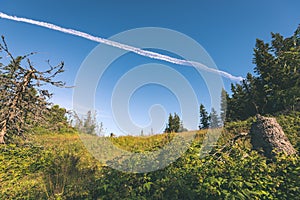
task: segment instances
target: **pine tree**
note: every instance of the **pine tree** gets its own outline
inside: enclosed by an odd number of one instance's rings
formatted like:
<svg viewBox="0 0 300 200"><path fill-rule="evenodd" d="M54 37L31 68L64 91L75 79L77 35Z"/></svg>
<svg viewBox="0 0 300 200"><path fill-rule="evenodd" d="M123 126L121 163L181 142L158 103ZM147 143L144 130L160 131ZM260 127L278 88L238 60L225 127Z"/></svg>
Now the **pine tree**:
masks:
<svg viewBox="0 0 300 200"><path fill-rule="evenodd" d="M220 127L220 123L218 115L215 109L213 108L212 108L209 118L210 123L210 127L212 128L216 128Z"/></svg>
<svg viewBox="0 0 300 200"><path fill-rule="evenodd" d="M171 131L176 132L178 132L180 128L181 121L179 116L177 115L179 114L174 113L173 122L173 130Z"/></svg>
<svg viewBox="0 0 300 200"><path fill-rule="evenodd" d="M86 115L86 118L84 119L83 128L83 132L89 134L96 134L97 123L96 120L96 114L89 110Z"/></svg>
<svg viewBox="0 0 300 200"><path fill-rule="evenodd" d="M104 127L102 122L98 123L96 118L96 114L95 110L94 112L90 110L84 115L86 116L80 116L75 112L73 112L71 117L73 120L73 127L75 127L79 132L89 134L97 135L101 135L103 132Z"/></svg>
<svg viewBox="0 0 300 200"><path fill-rule="evenodd" d="M187 132L188 130L188 129L184 127L183 122L182 120L180 123L180 129L179 127L178 132Z"/></svg>
<svg viewBox="0 0 300 200"><path fill-rule="evenodd" d="M168 123L165 130L166 133L177 132L180 130L181 123L180 116L179 118L178 114L174 113L174 117L172 114L169 114Z"/></svg>
<svg viewBox="0 0 300 200"><path fill-rule="evenodd" d="M169 114L168 123L167 124L164 132L167 133L168 133L172 132L173 122L173 117L171 113Z"/></svg>
<svg viewBox="0 0 300 200"><path fill-rule="evenodd" d="M226 92L224 88L222 88L221 95L221 104L220 102L221 112L220 114L221 118L221 125L225 125L224 124L226 120L227 106L227 101L229 97L228 93Z"/></svg>
<svg viewBox="0 0 300 200"><path fill-rule="evenodd" d="M209 128L209 116L203 104L201 104L200 107L200 122L199 129L205 129Z"/></svg>
<svg viewBox="0 0 300 200"><path fill-rule="evenodd" d="M54 131L60 131L62 127L63 128L66 128L70 126L68 122L68 120L66 116L68 112L67 111L65 108L60 108L59 105L53 105L49 110L49 111L45 116L46 121L43 123L39 123L39 126L46 128L49 130Z"/></svg>
<svg viewBox="0 0 300 200"><path fill-rule="evenodd" d="M278 112L300 110L300 30L300 25L292 36L285 38L281 35L272 33L272 40L270 44L258 39L256 41L256 45L254 51L254 56L253 63L256 65L254 69L256 76L254 76L249 73L246 78L239 84L232 86L232 97L228 99L227 103L228 107L227 117L231 120L243 120L256 114L274 114Z"/></svg>

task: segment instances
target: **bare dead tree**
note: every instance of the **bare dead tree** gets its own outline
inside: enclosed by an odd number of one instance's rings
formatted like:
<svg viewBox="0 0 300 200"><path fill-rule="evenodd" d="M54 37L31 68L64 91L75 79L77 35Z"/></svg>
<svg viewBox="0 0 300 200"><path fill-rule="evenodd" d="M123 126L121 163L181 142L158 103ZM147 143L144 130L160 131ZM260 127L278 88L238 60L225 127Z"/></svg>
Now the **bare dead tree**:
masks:
<svg viewBox="0 0 300 200"><path fill-rule="evenodd" d="M49 112L49 106L50 104L48 100L51 98L52 94L42 86L49 84L58 87L64 87L65 83L61 81L54 81L54 78L60 73L64 72L64 64L63 62L56 66L51 66L48 60L49 68L45 71L40 71L34 67L28 57L36 53L31 53L24 56L20 56L14 57L10 52L3 36L2 37L2 43L0 43L0 52L5 54L10 59L10 63L6 65L4 64L0 64L0 135L0 143L5 143L6 139L10 139L14 136L20 136L24 137L24 131L31 125L39 123L43 120L46 112Z"/></svg>

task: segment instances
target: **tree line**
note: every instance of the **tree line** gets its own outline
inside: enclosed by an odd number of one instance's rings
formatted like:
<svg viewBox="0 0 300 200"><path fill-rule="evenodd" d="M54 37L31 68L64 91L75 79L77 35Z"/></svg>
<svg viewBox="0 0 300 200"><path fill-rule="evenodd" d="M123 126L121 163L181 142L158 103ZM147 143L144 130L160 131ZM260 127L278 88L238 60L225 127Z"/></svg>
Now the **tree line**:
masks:
<svg viewBox="0 0 300 200"><path fill-rule="evenodd" d="M291 37L285 37L277 33L271 33L272 40L269 44L257 38L254 50L253 64L255 64L254 75L248 73L245 79L239 83L231 85L231 95L223 89L221 93L221 110L219 115L213 107L209 115L204 105L200 104L200 118L199 129L213 128L217 128L229 121L244 120L257 114L267 115L271 115L293 111L300 111L300 25ZM29 58L36 53L30 53L23 56L13 56L8 47L3 36L0 45L0 54L10 59L8 63L0 63L0 144L10 140L17 136L25 137L24 133L33 127L41 125L50 129L59 129L64 126L68 126L68 122L66 116L67 112L64 108L60 108L51 104L49 100L53 94L43 87L48 84L57 87L65 87L65 83L61 81L57 81L56 78L60 73L64 72L64 63L62 62L53 67L48 60L46 70L39 70L32 63ZM88 112L86 118L71 118L76 120L74 127L79 130L86 133L95 134L99 129L103 130L103 124L98 124L95 117L92 112ZM181 132L186 131L178 114L174 113L170 115L164 132ZM3 59L0 55L0 61Z"/></svg>
<svg viewBox="0 0 300 200"><path fill-rule="evenodd" d="M239 83L235 84L231 84L231 95L223 88L221 92L221 108L219 116L214 107L209 114L203 104L200 105L200 120L199 129L216 128L224 125L224 123L232 121L245 120L257 114L266 115L273 115L295 111L300 111L300 24L293 35L289 37L285 37L278 33L271 33L272 39L270 43L265 42L259 39L256 40L256 44L254 50L253 64L255 64L254 71L254 75L248 73L245 79ZM179 132L177 128L171 128L175 125L178 128L180 120L176 112L174 118L170 115L166 130L167 131Z"/></svg>
<svg viewBox="0 0 300 200"><path fill-rule="evenodd" d="M256 44L254 50L254 54L253 62L255 65L254 71L255 75L248 73L245 79L240 84L231 84L231 91L233 95L229 96L228 93L222 94L226 97L227 103L226 121L240 120L244 120L257 114L265 115L269 114L273 115L279 113L286 113L292 111L300 111L300 26L299 26L291 37L284 37L278 33L271 33L272 38L271 43L267 43L259 39L256 40Z"/></svg>

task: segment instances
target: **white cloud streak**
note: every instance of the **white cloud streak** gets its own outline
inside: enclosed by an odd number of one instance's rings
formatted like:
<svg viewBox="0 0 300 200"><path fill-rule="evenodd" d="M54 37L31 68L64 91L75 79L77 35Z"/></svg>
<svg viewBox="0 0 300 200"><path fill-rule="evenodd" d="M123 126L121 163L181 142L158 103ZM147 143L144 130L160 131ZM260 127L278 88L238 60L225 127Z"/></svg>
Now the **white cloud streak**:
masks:
<svg viewBox="0 0 300 200"><path fill-rule="evenodd" d="M86 33L71 29L64 28L53 24L20 17L8 15L4 13L0 12L0 18L2 18L20 22L23 22L43 27L54 30L73 35L88 39L93 41L111 46L132 52L137 54L143 56L150 58L164 61L184 66L190 66L198 68L205 71L215 73L220 75L233 81L241 81L245 78L234 76L227 72L212 68L210 68L203 64L198 62L194 61L185 60L172 57L158 53L146 50L141 49L136 47L124 44L110 40L90 35Z"/></svg>

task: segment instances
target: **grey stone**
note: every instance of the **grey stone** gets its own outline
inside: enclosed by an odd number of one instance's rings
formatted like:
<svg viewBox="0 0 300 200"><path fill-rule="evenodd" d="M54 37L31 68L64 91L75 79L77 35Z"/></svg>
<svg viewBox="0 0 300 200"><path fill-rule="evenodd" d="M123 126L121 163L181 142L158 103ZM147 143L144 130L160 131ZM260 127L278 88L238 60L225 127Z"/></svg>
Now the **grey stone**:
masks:
<svg viewBox="0 0 300 200"><path fill-rule="evenodd" d="M275 157L274 156L273 150L275 152L283 152L287 154L288 155L294 154L297 152L296 151L285 134L282 128L277 122L275 118L269 117L264 117L260 115L257 115L256 118L257 118L256 122L253 123L250 130L251 142L253 149L258 150L263 150L264 155L269 158Z"/></svg>

